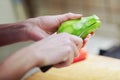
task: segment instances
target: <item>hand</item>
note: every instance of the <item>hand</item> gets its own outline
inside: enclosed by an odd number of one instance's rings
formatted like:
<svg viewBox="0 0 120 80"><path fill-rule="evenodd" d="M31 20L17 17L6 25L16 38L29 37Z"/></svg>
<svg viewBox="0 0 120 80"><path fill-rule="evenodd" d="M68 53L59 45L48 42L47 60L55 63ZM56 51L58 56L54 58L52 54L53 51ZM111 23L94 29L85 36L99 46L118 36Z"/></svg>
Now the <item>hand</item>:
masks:
<svg viewBox="0 0 120 80"><path fill-rule="evenodd" d="M80 18L82 15L78 14L68 13L65 14L60 15L48 16L43 16L35 18L34 18L24 21L23 25L24 23L25 25L24 31L26 36L26 37L23 38L23 40L36 40L34 41L39 40L48 36L57 31L57 30L61 23L67 20L72 19Z"/></svg>
<svg viewBox="0 0 120 80"><path fill-rule="evenodd" d="M83 43L82 39L73 35L72 35L65 33L62 33L58 34L54 34L37 42L29 47L28 47L31 53L32 51L34 55L36 55L37 58L36 59L38 62L39 67L42 66L51 65L55 65L55 67L62 67L70 65L73 61L73 58L79 55L78 48L81 48L83 44Z"/></svg>

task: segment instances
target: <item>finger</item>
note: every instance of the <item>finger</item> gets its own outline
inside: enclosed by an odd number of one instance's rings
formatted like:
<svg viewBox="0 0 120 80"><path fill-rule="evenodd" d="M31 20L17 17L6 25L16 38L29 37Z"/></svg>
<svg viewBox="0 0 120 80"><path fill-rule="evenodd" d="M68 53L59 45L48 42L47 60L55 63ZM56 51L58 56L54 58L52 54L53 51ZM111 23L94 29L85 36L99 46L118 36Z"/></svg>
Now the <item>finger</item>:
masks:
<svg viewBox="0 0 120 80"><path fill-rule="evenodd" d="M87 36L83 41L83 46L81 47L84 47L90 39L92 35L93 34L88 34Z"/></svg>
<svg viewBox="0 0 120 80"><path fill-rule="evenodd" d="M73 35L66 33L59 33L59 35L64 35L61 37L66 38L67 37L79 48L81 48L83 44L83 40L81 38L74 35Z"/></svg>
<svg viewBox="0 0 120 80"><path fill-rule="evenodd" d="M80 18L83 16L80 14L68 13L65 14L59 15L58 16L58 21L61 23L67 20Z"/></svg>
<svg viewBox="0 0 120 80"><path fill-rule="evenodd" d="M79 37L72 35L71 35L70 39L71 37L71 39L78 48L78 49L82 47L83 45L83 40Z"/></svg>
<svg viewBox="0 0 120 80"><path fill-rule="evenodd" d="M73 61L74 55L71 53L66 61L62 62L58 64L54 65L54 67L59 68L69 66Z"/></svg>
<svg viewBox="0 0 120 80"><path fill-rule="evenodd" d="M65 19L72 19L81 18L82 16L82 14L69 13L67 13L63 15L67 18Z"/></svg>
<svg viewBox="0 0 120 80"><path fill-rule="evenodd" d="M71 45L72 48L74 53L74 57L78 57L79 55L78 47L72 42Z"/></svg>
<svg viewBox="0 0 120 80"><path fill-rule="evenodd" d="M84 40L88 41L92 36L92 34L88 34L86 38Z"/></svg>

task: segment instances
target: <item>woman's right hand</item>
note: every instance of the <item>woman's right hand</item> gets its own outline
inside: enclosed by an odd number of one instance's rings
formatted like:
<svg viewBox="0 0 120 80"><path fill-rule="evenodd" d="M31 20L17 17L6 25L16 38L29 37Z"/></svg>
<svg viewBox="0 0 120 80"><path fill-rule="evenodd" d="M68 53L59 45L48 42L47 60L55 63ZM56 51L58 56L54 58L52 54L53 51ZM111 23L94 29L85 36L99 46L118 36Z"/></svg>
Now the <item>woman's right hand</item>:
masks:
<svg viewBox="0 0 120 80"><path fill-rule="evenodd" d="M27 50L28 50L34 54L31 55L35 55L37 62L37 64L40 68L41 66L54 65L56 67L64 67L69 65L73 62L73 58L79 55L78 48L81 48L83 45L83 40L80 38L76 36L65 33L62 33L58 34L56 33L48 37L44 38L44 39L37 42L36 42L30 46L29 46Z"/></svg>

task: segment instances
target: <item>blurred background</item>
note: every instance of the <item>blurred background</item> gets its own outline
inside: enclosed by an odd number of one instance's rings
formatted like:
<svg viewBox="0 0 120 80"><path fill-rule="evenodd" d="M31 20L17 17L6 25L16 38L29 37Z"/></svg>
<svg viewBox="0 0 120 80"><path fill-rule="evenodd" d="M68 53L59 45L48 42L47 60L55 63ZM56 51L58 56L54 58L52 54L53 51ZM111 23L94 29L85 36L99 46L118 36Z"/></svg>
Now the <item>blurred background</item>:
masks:
<svg viewBox="0 0 120 80"><path fill-rule="evenodd" d="M99 54L100 50L106 50L114 46L115 46L119 45L120 37L120 8L119 6L120 0L0 0L0 24L9 23L11 23L25 20L29 18L38 17L36 16L51 15L61 14L65 13L70 12L83 14L85 16L89 16L95 14L100 17L102 24L100 29L95 32L95 36L91 38L87 45L87 47L89 54ZM27 46L33 42L26 42L24 43L19 43L13 44L8 46L0 47L0 60L4 59L3 58L8 56L9 54L14 52L22 47Z"/></svg>

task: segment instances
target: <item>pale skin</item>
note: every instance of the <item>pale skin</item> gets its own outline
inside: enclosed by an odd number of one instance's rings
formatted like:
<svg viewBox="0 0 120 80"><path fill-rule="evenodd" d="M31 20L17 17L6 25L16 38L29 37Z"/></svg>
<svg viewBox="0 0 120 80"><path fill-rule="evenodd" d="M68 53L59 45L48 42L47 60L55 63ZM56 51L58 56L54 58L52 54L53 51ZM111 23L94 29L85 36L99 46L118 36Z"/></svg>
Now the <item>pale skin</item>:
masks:
<svg viewBox="0 0 120 80"><path fill-rule="evenodd" d="M10 56L6 58L3 62L0 63L0 80L14 80L21 79L22 76L31 69L35 67L39 67L49 65L54 65L54 67L63 67L67 66L71 64L73 60L73 58L79 55L78 49L80 49L84 46L91 36L91 34L90 34L83 40L80 38L76 36L65 33L61 33L59 34L55 33L57 30L60 24L65 21L71 19L75 19L80 18L83 16L80 14L66 13L66 14L50 16L43 16L26 20L26 21L15 23L5 24L1 24L0 27L0 46L2 46L10 44L17 42L32 40L36 41L31 45L27 47L25 47L14 53Z"/></svg>

